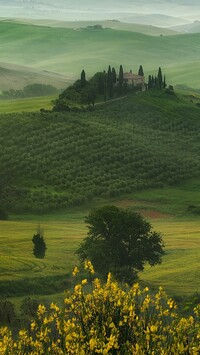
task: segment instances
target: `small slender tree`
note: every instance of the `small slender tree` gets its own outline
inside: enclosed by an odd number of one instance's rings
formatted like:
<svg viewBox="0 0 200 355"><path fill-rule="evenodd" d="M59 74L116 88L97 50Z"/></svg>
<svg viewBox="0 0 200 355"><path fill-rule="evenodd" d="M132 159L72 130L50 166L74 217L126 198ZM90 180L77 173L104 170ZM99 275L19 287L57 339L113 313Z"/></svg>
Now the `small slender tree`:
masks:
<svg viewBox="0 0 200 355"><path fill-rule="evenodd" d="M112 98L113 96L113 82L112 73L110 65L109 66L107 74L107 82L108 92L109 98Z"/></svg>
<svg viewBox="0 0 200 355"><path fill-rule="evenodd" d="M158 72L157 81L157 85L159 89L161 89L163 84L163 77L161 67L159 67Z"/></svg>
<svg viewBox="0 0 200 355"><path fill-rule="evenodd" d="M37 230L32 239L32 241L34 245L33 249L33 253L36 258L43 259L45 257L45 253L47 248L46 249L46 244L44 238L44 233L40 226L38 226Z"/></svg>
<svg viewBox="0 0 200 355"><path fill-rule="evenodd" d="M121 66L120 64L119 75L118 79L119 83L119 93L122 94L123 89L124 77L122 64Z"/></svg>
<svg viewBox="0 0 200 355"><path fill-rule="evenodd" d="M117 79L116 71L114 67L112 69L112 76L113 84L116 85Z"/></svg>
<svg viewBox="0 0 200 355"><path fill-rule="evenodd" d="M81 73L81 88L85 87L86 83L86 74L84 68Z"/></svg>
<svg viewBox="0 0 200 355"><path fill-rule="evenodd" d="M108 100L107 99L107 75L105 70L103 71L104 83L104 101Z"/></svg>
<svg viewBox="0 0 200 355"><path fill-rule="evenodd" d="M165 89L167 85L166 82L166 76L164 75L163 85L164 89Z"/></svg>
<svg viewBox="0 0 200 355"><path fill-rule="evenodd" d="M138 71L138 75L143 76L144 76L144 73L142 65L141 64Z"/></svg>
<svg viewBox="0 0 200 355"><path fill-rule="evenodd" d="M152 87L152 78L150 74L148 77L148 89L151 89Z"/></svg>

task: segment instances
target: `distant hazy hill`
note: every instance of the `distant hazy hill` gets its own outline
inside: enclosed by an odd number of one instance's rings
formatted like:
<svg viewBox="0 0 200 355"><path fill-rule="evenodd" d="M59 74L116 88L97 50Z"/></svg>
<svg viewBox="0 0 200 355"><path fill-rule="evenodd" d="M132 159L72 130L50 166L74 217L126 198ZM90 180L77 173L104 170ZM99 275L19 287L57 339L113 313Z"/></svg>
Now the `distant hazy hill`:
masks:
<svg viewBox="0 0 200 355"><path fill-rule="evenodd" d="M47 71L38 70L28 67L5 63L0 63L0 90L4 90L15 89L13 90L21 89L26 85L35 83L48 84L52 85L59 89L63 89L72 82L70 79L63 75L61 75Z"/></svg>
<svg viewBox="0 0 200 355"><path fill-rule="evenodd" d="M193 23L185 24L186 25L173 26L170 28L178 32L185 33L183 32L188 33L199 33L200 31L200 21L194 21Z"/></svg>
<svg viewBox="0 0 200 355"><path fill-rule="evenodd" d="M185 19L167 15L159 14L132 14L134 15L129 15L123 18L122 21L135 23L142 24L164 27L167 27L175 25L180 25L188 23L189 22Z"/></svg>
<svg viewBox="0 0 200 355"><path fill-rule="evenodd" d="M98 71L107 70L109 64L118 70L121 63L126 71L131 69L137 73L140 64L144 66L145 75L151 74L156 75L160 65L167 76L167 83L176 84L185 84L191 87L199 88L199 78L197 74L200 70L200 49L199 45L200 39L200 34L149 36L142 33L110 29L90 30L73 29L58 27L26 25L5 21L0 21L1 62L4 63L32 68L40 72L47 71L61 74L65 78L73 80L78 78L83 68L84 68L88 77Z"/></svg>
<svg viewBox="0 0 200 355"><path fill-rule="evenodd" d="M45 26L65 28L69 28L78 30L85 29L89 26L100 25L105 29L108 28L112 29L132 32L136 32L146 34L151 36L170 35L178 34L178 32L172 29L168 28L161 27L143 24L135 23L124 22L117 20L107 20L101 21L103 20L93 21L62 21L49 19L43 20L45 19L16 19L12 20L18 23L29 24L41 26Z"/></svg>
<svg viewBox="0 0 200 355"><path fill-rule="evenodd" d="M75 21L73 20L88 20L92 18L96 20L113 19L121 19L129 15L142 14L161 14L171 16L175 16L184 17L185 19L193 17L197 20L198 13L200 6L199 2L195 1L182 1L174 0L170 1L164 0L143 0L139 1L133 0L103 0L99 1L89 0L45 0L41 1L35 0L8 0L10 1L1 0L0 5L0 16L12 18L14 17L29 18L58 19ZM177 19L177 24L181 23Z"/></svg>

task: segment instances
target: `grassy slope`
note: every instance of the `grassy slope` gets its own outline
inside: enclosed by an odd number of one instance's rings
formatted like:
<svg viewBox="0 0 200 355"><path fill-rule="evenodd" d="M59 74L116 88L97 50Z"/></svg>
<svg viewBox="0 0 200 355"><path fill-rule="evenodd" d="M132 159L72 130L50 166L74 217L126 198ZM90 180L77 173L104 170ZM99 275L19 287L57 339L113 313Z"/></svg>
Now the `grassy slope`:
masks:
<svg viewBox="0 0 200 355"><path fill-rule="evenodd" d="M38 97L22 99L8 100L0 100L0 114L7 113L22 112L24 111L29 112L38 111L42 108L44 108L48 110L52 109L53 105L52 100L54 100L58 97L52 96L46 96L42 97Z"/></svg>
<svg viewBox="0 0 200 355"><path fill-rule="evenodd" d="M163 67L167 75L167 81L173 84L182 83L198 87L198 83L195 77L196 73L200 66L199 61L200 52L199 43L200 34L165 36L154 37L135 32L121 31L109 29L96 31L81 31L65 28L55 28L40 26L27 25L5 22L0 22L1 57L2 62L5 62L22 65L27 65L34 68L44 69L61 73L67 75L71 78L78 76L84 67L88 75L92 75L94 72L107 68L109 63L117 69L122 62L126 70L132 69L136 71L142 62L146 73L156 71L159 65Z"/></svg>
<svg viewBox="0 0 200 355"><path fill-rule="evenodd" d="M1 132L1 145L3 153L0 158L1 170L1 178L7 188L4 200L6 208L13 210L23 209L44 210L67 207L87 201L99 196L116 196L145 188L175 184L199 176L200 165L199 158L199 107L181 98L167 97L165 92L148 92L96 107L94 111L76 113L72 112L60 114L45 114L33 113L9 115L0 117Z"/></svg>
<svg viewBox="0 0 200 355"><path fill-rule="evenodd" d="M77 262L74 252L87 231L84 222L84 217L92 207L107 203L112 203L125 208L130 208L143 213L151 222L155 230L162 232L166 248L166 254L161 265L152 268L146 267L144 272L140 274L141 281L144 285L148 285L152 288L156 288L160 285L164 286L169 294L191 294L195 292L200 292L200 273L197 267L200 254L200 236L198 219L187 217L174 217L174 196L180 195L178 204L183 206L189 202L182 191L198 188L200 183L196 181L179 188L171 188L167 190L154 189L152 192L138 193L125 199L106 200L97 201L86 208L72 210L66 213L42 216L13 216L12 220L1 222L0 243L1 250L0 259L1 270L0 285L0 293L4 294L8 293L13 296L32 294L47 294L61 292L67 287L68 274ZM36 229L38 222L44 228L45 238L48 247L45 259L37 260L32 255L32 244L31 239ZM157 213L162 200L167 206L167 210L171 215ZM190 202L200 203L199 196L193 194ZM6 285L8 281L13 283Z"/></svg>
<svg viewBox="0 0 200 355"><path fill-rule="evenodd" d="M16 65L10 65L7 63L0 63L0 87L1 91L12 89L16 90L24 88L27 85L35 83L39 83L48 85L52 85L59 89L63 89L72 83L72 80L66 76L54 73L48 71L33 69L28 67Z"/></svg>

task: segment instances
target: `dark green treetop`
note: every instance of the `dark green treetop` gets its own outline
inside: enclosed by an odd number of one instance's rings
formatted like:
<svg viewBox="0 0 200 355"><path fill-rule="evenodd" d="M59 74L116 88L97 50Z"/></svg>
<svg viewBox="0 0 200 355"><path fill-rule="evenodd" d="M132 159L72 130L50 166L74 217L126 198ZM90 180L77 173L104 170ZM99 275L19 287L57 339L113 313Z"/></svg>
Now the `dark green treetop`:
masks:
<svg viewBox="0 0 200 355"><path fill-rule="evenodd" d="M86 74L84 68L81 73L81 87L83 88L86 84Z"/></svg>
<svg viewBox="0 0 200 355"><path fill-rule="evenodd" d="M144 73L142 65L141 64L138 71L138 75L143 76L144 76Z"/></svg>
<svg viewBox="0 0 200 355"><path fill-rule="evenodd" d="M146 262L152 266L161 262L161 258L164 253L163 248L163 241L160 233L153 231L151 225L139 214L128 210L124 210L115 206L105 206L98 209L92 210L86 218L86 222L88 227L88 235L83 241L80 247L77 251L81 262L89 258L93 264L96 271L106 278L108 272L112 272L116 279L131 284L136 281L138 271L143 271Z"/></svg>
<svg viewBox="0 0 200 355"><path fill-rule="evenodd" d="M46 249L46 244L44 238L44 233L42 229L38 226L36 234L35 233L32 239L33 245L34 243L33 253L36 258L43 259L45 257L45 253L47 248Z"/></svg>
<svg viewBox="0 0 200 355"><path fill-rule="evenodd" d="M119 83L119 92L121 95L122 92L124 80L123 68L121 64L119 70L119 75L118 79Z"/></svg>
<svg viewBox="0 0 200 355"><path fill-rule="evenodd" d="M159 67L158 72L157 80L157 84L160 89L162 88L163 81L163 77L161 67Z"/></svg>

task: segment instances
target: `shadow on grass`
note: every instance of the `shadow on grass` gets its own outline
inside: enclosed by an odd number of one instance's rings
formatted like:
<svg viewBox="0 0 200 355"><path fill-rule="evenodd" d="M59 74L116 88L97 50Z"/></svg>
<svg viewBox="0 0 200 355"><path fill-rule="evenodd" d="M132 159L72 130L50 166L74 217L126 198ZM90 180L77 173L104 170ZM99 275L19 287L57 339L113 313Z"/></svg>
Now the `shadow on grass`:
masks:
<svg viewBox="0 0 200 355"><path fill-rule="evenodd" d="M34 278L18 280L4 281L0 282L0 296L3 297L27 296L30 295L47 295L62 292L70 287L71 285L70 275L54 275L56 276L46 277Z"/></svg>

